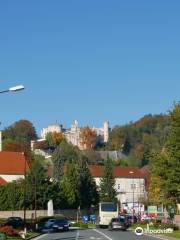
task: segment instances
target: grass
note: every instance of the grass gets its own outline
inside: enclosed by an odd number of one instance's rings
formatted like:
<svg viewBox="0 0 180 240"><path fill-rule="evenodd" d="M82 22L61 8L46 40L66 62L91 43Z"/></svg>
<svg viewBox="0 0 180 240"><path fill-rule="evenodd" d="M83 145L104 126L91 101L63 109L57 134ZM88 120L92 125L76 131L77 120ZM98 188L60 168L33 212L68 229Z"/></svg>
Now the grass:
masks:
<svg viewBox="0 0 180 240"><path fill-rule="evenodd" d="M39 233L35 232L28 232L26 236L26 238L35 237L39 235ZM20 237L7 237L7 240L20 240L21 239L22 240L22 238Z"/></svg>
<svg viewBox="0 0 180 240"><path fill-rule="evenodd" d="M180 230L177 230L172 233L164 234L166 236L173 237L179 239L180 239Z"/></svg>

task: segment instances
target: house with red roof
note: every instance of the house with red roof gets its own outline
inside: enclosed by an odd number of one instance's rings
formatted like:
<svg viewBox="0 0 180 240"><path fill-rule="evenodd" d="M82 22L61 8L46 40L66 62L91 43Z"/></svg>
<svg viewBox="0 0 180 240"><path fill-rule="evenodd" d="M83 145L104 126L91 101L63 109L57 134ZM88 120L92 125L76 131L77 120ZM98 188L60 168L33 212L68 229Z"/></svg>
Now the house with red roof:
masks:
<svg viewBox="0 0 180 240"><path fill-rule="evenodd" d="M11 182L15 180L17 180L21 178L24 178L25 172L27 169L28 168L26 160L24 154L20 152L16 152L0 151L0 185L6 184L7 182Z"/></svg>
<svg viewBox="0 0 180 240"><path fill-rule="evenodd" d="M133 209L133 205L136 212L140 212L139 211L143 212L145 207L141 204L141 200L145 198L146 197L145 182L145 177L144 175L138 167L124 167L114 166L113 169L113 173L115 180L115 188L117 192L117 197L120 203L122 208L127 210L129 212ZM90 165L89 168L91 174L95 181L97 186L100 186L100 180L103 174L103 171L104 167L99 165Z"/></svg>

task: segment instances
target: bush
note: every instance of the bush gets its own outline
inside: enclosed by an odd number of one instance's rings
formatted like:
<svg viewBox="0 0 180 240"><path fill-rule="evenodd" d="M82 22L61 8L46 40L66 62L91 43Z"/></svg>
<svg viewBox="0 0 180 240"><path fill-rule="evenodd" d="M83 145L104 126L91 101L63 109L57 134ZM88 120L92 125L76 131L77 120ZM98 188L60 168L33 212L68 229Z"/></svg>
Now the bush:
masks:
<svg viewBox="0 0 180 240"><path fill-rule="evenodd" d="M74 227L87 228L88 228L88 223L86 223L83 221L78 221L80 222L75 222L77 223L73 224Z"/></svg>
<svg viewBox="0 0 180 240"><path fill-rule="evenodd" d="M171 224L159 223L154 223L153 226L157 229L165 229L172 228L174 230L178 230L178 228L175 224Z"/></svg>
<svg viewBox="0 0 180 240"><path fill-rule="evenodd" d="M17 232L15 229L14 230L12 226L4 226L0 228L0 232L3 233L4 233L9 236L19 236L18 230Z"/></svg>
<svg viewBox="0 0 180 240"><path fill-rule="evenodd" d="M6 220L7 219L0 219L0 226L3 226L5 224Z"/></svg>

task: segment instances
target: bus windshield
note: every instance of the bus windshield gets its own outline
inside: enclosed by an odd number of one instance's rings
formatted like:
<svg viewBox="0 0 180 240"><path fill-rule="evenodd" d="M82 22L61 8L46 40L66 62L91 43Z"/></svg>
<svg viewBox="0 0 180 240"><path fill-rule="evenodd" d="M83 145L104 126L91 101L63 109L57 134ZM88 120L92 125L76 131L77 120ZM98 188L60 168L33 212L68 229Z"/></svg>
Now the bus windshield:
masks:
<svg viewBox="0 0 180 240"><path fill-rule="evenodd" d="M101 211L106 212L116 212L117 210L117 204L113 203L101 203Z"/></svg>

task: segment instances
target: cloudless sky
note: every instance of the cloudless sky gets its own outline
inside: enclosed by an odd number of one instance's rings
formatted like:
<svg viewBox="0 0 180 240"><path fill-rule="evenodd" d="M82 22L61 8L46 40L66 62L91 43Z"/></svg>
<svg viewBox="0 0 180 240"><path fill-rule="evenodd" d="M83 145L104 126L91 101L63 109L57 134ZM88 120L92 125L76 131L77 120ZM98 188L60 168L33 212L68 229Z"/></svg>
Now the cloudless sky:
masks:
<svg viewBox="0 0 180 240"><path fill-rule="evenodd" d="M23 92L0 94L0 113L1 129L21 119L28 119L33 123L38 133L41 128L56 122L61 123L68 128L73 120L77 119L81 125L90 125L101 126L104 120L109 120L111 126L118 124L123 124L136 120L146 114L166 113L172 106L174 101L179 101L180 91L180 0L153 0L149 1L139 0L111 0L93 0L89 1L79 0L33 0L29 1L19 0L0 0L0 90L22 83L26 88Z"/></svg>

